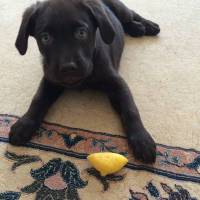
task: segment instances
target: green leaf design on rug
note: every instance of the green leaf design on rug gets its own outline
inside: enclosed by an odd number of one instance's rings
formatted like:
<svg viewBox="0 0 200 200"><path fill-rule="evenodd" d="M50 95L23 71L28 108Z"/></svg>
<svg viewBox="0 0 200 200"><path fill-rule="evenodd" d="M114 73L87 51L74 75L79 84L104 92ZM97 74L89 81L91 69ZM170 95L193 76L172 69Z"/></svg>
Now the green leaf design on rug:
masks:
<svg viewBox="0 0 200 200"><path fill-rule="evenodd" d="M92 144L95 148L97 146L99 147L101 152L106 151L116 153L118 153L122 155L127 156L128 154L128 152L119 152L116 146L112 146L107 143L111 142L111 140L107 140L92 138Z"/></svg>
<svg viewBox="0 0 200 200"><path fill-rule="evenodd" d="M73 133L71 134L67 135L69 134L60 134L60 135L63 139L65 144L68 148L72 148L71 147L76 145L78 143L83 140L85 140L85 138L81 136L77 135Z"/></svg>
<svg viewBox="0 0 200 200"><path fill-rule="evenodd" d="M29 163L41 161L41 158L37 156L23 155L18 155L14 153L6 151L5 153L5 157L8 159L15 161L13 165L12 166L11 170L13 171L18 167L24 164L29 164Z"/></svg>
<svg viewBox="0 0 200 200"><path fill-rule="evenodd" d="M33 193L40 189L42 187L42 183L37 181L33 182L32 184L25 187L21 189L22 192L27 193Z"/></svg>
<svg viewBox="0 0 200 200"><path fill-rule="evenodd" d="M60 168L61 164L61 159L59 158L55 159L54 159L50 161L42 167L38 169L34 170L31 170L31 176L38 181L42 181L51 176L57 173Z"/></svg>
<svg viewBox="0 0 200 200"><path fill-rule="evenodd" d="M146 188L149 192L151 195L152 196L156 198L157 198L161 195L160 194L157 188L155 187L157 186L153 186L155 185L151 182L149 182L147 186L146 187Z"/></svg>
<svg viewBox="0 0 200 200"><path fill-rule="evenodd" d="M101 176L100 172L98 171L94 168L87 168L86 170L88 174L96 178L103 186L103 191L107 191L108 190L110 186L110 182L113 181L113 182L122 181L124 179L125 175L118 175L112 174L105 176Z"/></svg>
<svg viewBox="0 0 200 200"><path fill-rule="evenodd" d="M0 193L0 200L18 200L20 198L21 194L20 192L6 191L8 192Z"/></svg>
<svg viewBox="0 0 200 200"><path fill-rule="evenodd" d="M185 165L188 169L192 169L196 170L200 175L200 156L199 156L195 158L192 162Z"/></svg>
<svg viewBox="0 0 200 200"><path fill-rule="evenodd" d="M87 184L87 180L85 183L80 177L80 175L77 169L74 164L69 161L67 161L63 163L61 170L61 175L66 183L67 183L74 186L76 188L82 188L86 186Z"/></svg>
<svg viewBox="0 0 200 200"><path fill-rule="evenodd" d="M72 186L74 185L70 185L68 188L66 195L67 199L70 200L80 200L77 190Z"/></svg>
<svg viewBox="0 0 200 200"><path fill-rule="evenodd" d="M79 195L77 189L84 188L88 183L87 181L83 181L80 176L80 173L78 169L72 162L68 161L63 162L60 158L56 158L51 160L40 168L33 170L33 168L30 172L31 176L36 180L31 184L22 188L21 191L28 194L35 193L36 193L36 200L66 200L64 199L73 200L80 200Z"/></svg>
<svg viewBox="0 0 200 200"><path fill-rule="evenodd" d="M153 197L153 199L162 200L197 200L197 198L191 196L190 192L182 187L181 185L175 185L175 189L172 188L172 187L165 183L160 183L161 187L160 191L158 189L152 182L148 182L146 188L150 196L151 197ZM133 191L134 190L130 189L131 198L128 199L131 200L151 200L152 198L148 198L147 194ZM162 193L160 193L161 189L162 190L169 196L167 198L163 197L162 198Z"/></svg>
<svg viewBox="0 0 200 200"><path fill-rule="evenodd" d="M53 135L53 131L52 130L48 130L42 127L40 127L37 131L37 137L43 137L41 136L45 135L49 138Z"/></svg>
<svg viewBox="0 0 200 200"><path fill-rule="evenodd" d="M34 200L64 200L66 199L65 196L65 190L57 191L52 190L45 186L43 186L36 194L36 199ZM69 200L70 200L72 199L67 199Z"/></svg>

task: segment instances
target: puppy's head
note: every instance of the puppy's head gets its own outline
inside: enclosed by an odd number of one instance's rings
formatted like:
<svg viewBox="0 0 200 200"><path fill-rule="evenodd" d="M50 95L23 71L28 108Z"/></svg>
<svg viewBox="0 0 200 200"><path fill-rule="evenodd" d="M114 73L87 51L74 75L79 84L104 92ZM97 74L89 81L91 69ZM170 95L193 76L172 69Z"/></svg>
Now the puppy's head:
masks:
<svg viewBox="0 0 200 200"><path fill-rule="evenodd" d="M29 8L25 11L16 41L16 46L22 56L26 53L28 44L28 37L33 36L36 40L40 51L43 57L44 73L46 79L55 83L63 85L69 85L74 84L83 80L91 74L93 69L93 59L95 48L95 38L97 29L99 29L103 41L108 44L111 43L114 37L114 31L111 23L102 5L98 1L92 0L51 0L43 2L39 2Z"/></svg>

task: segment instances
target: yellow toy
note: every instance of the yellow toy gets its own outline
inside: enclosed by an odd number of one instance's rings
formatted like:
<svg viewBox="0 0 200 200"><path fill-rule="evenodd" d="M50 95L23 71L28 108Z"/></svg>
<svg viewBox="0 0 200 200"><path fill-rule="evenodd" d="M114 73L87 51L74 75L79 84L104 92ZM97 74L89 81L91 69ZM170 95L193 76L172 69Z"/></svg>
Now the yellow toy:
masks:
<svg viewBox="0 0 200 200"><path fill-rule="evenodd" d="M128 159L125 157L121 155L116 153L106 152L101 152L99 153L95 153L88 156L87 158L92 166L98 171L100 172L101 176L105 176L109 174L112 174L119 171L120 170L128 163Z"/></svg>

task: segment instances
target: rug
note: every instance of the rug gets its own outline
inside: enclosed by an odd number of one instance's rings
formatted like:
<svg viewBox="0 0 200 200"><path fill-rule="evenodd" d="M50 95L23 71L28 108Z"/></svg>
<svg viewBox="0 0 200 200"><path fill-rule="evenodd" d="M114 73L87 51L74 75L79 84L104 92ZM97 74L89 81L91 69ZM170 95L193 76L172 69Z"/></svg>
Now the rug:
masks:
<svg viewBox="0 0 200 200"><path fill-rule="evenodd" d="M200 26L198 26L200 17L200 9L199 0L151 0L124 0L125 4L134 9L145 17L151 19L159 24L162 30L158 37L126 38L126 45L121 64L120 73L128 84L133 94L145 126L152 135L157 143L157 162L153 165L145 165L135 160L128 148L125 136L119 117L113 110L107 98L102 93L91 91L75 91L65 92L51 108L38 132L38 136L25 146L21 147L15 147L8 144L8 135L11 125L21 116L25 113L37 88L42 75L39 53L34 38L29 38L29 47L26 56L20 56L14 46L15 41L23 10L35 0L0 0L0 56L0 173L0 200L79 200L104 200L194 200L200 199L200 89L200 49ZM113 177L107 177L103 179L97 177L88 170L90 166L86 159L88 154L100 151L108 151L120 153L128 157L129 161L125 168Z"/></svg>
<svg viewBox="0 0 200 200"><path fill-rule="evenodd" d="M19 117L8 115L0 115L0 122L1 160L1 166L0 170L1 178L1 190L6 190L0 194L0 199L30 199L34 197L36 200L43 199L62 200L67 199L71 200L84 199L97 199L106 198L140 200L155 198L158 199L168 199L173 200L180 199L189 200L199 196L199 187L197 187L195 192L195 187L192 187L192 183L197 186L200 182L200 152L193 149L186 149L178 147L174 147L158 144L157 155L157 160L154 166L150 165L144 165L138 162L134 159L129 151L125 137L101 132L96 132L80 129L63 126L56 124L44 122L38 131L37 135L31 142L20 148L8 146L8 135L10 128L16 121ZM104 151L119 153L129 158L129 162L124 170L120 171L117 177L123 174L123 180L111 179L106 179L106 183L100 182L91 177L87 171L89 164L85 160L88 154L96 152L102 152ZM150 174L144 176L144 170ZM8 184L8 181L15 184ZM13 189L8 192L8 188ZM179 182L184 181L184 183Z"/></svg>

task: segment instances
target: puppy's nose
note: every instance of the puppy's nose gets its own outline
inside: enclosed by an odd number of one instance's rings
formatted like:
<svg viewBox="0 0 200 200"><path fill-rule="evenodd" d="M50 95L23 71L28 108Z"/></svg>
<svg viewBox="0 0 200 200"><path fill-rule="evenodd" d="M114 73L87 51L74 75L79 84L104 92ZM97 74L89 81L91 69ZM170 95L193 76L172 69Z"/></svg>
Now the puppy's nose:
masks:
<svg viewBox="0 0 200 200"><path fill-rule="evenodd" d="M69 62L61 64L60 68L60 72L66 73L69 72L76 72L78 69L77 65L73 62Z"/></svg>

